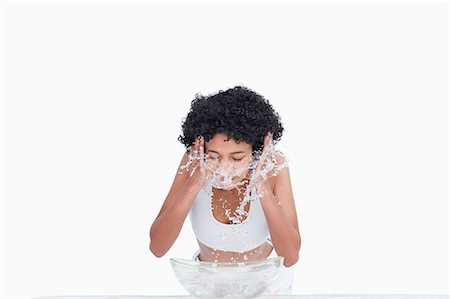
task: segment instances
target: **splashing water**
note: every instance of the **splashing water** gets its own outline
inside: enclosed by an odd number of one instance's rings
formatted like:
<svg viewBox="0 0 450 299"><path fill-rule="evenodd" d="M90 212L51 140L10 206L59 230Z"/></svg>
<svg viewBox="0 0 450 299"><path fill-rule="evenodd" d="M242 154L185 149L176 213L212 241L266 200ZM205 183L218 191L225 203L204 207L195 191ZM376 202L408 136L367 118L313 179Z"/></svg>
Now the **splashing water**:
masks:
<svg viewBox="0 0 450 299"><path fill-rule="evenodd" d="M234 178L239 177L248 169L252 166L242 167L238 168L228 172L226 171L224 166L220 165L216 170L206 162L204 167L208 169L214 174L209 176L208 174L207 179L213 188L219 189L232 190L230 189L238 188L246 183L246 180L240 182L234 183L233 180Z"/></svg>
<svg viewBox="0 0 450 299"><path fill-rule="evenodd" d="M243 262L238 258L231 257L224 267L220 262L219 251L214 256L214 263L195 261L177 263L175 259L173 265L176 276L186 290L193 296L208 298L228 298L233 299L254 298L260 295L278 278L279 268L283 263L283 257L268 258L261 262L250 261L263 252L256 250L243 255ZM191 177L196 170L191 164L203 158L203 164L194 163L203 166L206 171L206 184L203 188L209 198L213 199L213 188L229 190L236 188L239 198L242 199L235 211L224 205L226 201L222 202L225 215L232 224L242 223L244 216L248 216L248 212L243 208L251 201L259 200L265 196L263 182L269 178L278 175L282 169L288 167L287 157L275 148L275 142L270 142L265 149L264 154L260 152L254 153L251 160L245 163L246 165L231 169L222 164L217 164L205 154L201 158L199 151L191 150L186 164L179 168L189 170ZM225 243L228 238L235 238L244 244L246 243L245 235L242 235L238 225L231 225L231 232L221 230L219 225L219 233ZM216 220L212 222L217 226Z"/></svg>
<svg viewBox="0 0 450 299"><path fill-rule="evenodd" d="M238 224L242 222L243 217L249 214L244 208L249 201L258 200L264 197L263 186L258 182L267 180L269 177L278 175L282 169L288 167L288 161L285 155L275 147L275 142L271 141L268 145L264 154L260 152L256 152L251 161L245 166L228 171L222 164L216 167L208 162L208 155L206 154L202 157L204 160L203 167L207 170L207 182L205 188L209 196L213 196L212 188L230 190L236 188L239 195L245 187L245 189L242 201L235 212L226 211L226 215L232 224ZM194 150L190 152L188 162L179 168L189 170L189 166L196 160L200 159L198 151ZM240 177L246 170L250 170L247 176L240 182L233 182L233 178ZM279 163L279 157L281 157L282 163ZM191 175L197 170L193 169ZM264 180L258 180L261 176Z"/></svg>

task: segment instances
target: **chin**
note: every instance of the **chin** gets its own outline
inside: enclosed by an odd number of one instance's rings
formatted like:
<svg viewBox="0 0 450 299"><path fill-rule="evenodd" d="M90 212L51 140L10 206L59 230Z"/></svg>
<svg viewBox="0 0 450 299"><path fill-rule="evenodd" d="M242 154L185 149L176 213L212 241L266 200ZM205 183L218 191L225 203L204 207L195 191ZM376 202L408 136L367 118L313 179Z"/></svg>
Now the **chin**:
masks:
<svg viewBox="0 0 450 299"><path fill-rule="evenodd" d="M233 187L225 188L218 188L222 190L230 191L236 188L235 187L234 185Z"/></svg>
<svg viewBox="0 0 450 299"><path fill-rule="evenodd" d="M227 187L219 186L215 186L216 190L217 189L223 190L230 191L236 188L237 184L236 182L233 182L233 186Z"/></svg>
<svg viewBox="0 0 450 299"><path fill-rule="evenodd" d="M236 187L236 183L234 182L233 181L233 185L228 187L222 186L221 185L219 189L227 190L231 190L235 188Z"/></svg>

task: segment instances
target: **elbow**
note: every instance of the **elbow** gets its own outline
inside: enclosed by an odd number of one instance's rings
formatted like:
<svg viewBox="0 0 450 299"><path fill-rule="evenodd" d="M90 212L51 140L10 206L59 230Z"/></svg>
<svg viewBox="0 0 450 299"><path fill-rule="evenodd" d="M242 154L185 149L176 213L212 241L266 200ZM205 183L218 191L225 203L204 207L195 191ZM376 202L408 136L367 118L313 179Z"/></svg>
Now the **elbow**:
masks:
<svg viewBox="0 0 450 299"><path fill-rule="evenodd" d="M297 254L295 255L294 255L284 258L284 263L282 264L286 267L290 267L294 265L298 262L299 258L299 255Z"/></svg>
<svg viewBox="0 0 450 299"><path fill-rule="evenodd" d="M291 254L287 257L285 257L283 265L286 267L290 267L294 265L298 262L299 258L299 253L301 245L301 238L299 234L298 242L296 247L297 249Z"/></svg>
<svg viewBox="0 0 450 299"><path fill-rule="evenodd" d="M158 247L154 239L153 232L153 226L150 231L150 240L149 249L154 256L159 258L165 255L166 252L162 250L159 248Z"/></svg>
<svg viewBox="0 0 450 299"><path fill-rule="evenodd" d="M165 252L162 251L157 248L156 247L154 243L155 242L150 242L149 248L152 253L154 256L159 258L165 255Z"/></svg>

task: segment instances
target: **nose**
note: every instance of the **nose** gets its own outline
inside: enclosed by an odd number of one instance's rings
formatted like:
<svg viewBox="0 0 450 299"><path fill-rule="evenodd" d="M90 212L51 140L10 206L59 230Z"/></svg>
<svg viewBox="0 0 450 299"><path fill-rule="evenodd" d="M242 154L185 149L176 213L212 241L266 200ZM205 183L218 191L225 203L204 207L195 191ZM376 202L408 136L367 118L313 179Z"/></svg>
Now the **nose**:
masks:
<svg viewBox="0 0 450 299"><path fill-rule="evenodd" d="M231 164L231 163L226 162L222 162L219 167L223 172L227 174L231 173L231 172L233 169L232 165Z"/></svg>

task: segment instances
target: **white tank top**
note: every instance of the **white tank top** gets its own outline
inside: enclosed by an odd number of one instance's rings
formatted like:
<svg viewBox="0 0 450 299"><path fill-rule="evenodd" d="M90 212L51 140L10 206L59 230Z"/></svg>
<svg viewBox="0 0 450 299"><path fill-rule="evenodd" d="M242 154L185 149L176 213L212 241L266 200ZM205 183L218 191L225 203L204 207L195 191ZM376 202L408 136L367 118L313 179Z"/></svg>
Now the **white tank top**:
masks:
<svg viewBox="0 0 450 299"><path fill-rule="evenodd" d="M256 248L263 244L269 237L269 232L267 223L262 206L259 200L251 200L247 217L241 223L235 224L225 224L219 221L214 217L212 209L212 196L209 195L206 189L209 187L205 187L199 191L189 212L189 216L193 230L198 240L202 243L211 248L225 251L238 252L248 251Z"/></svg>

